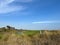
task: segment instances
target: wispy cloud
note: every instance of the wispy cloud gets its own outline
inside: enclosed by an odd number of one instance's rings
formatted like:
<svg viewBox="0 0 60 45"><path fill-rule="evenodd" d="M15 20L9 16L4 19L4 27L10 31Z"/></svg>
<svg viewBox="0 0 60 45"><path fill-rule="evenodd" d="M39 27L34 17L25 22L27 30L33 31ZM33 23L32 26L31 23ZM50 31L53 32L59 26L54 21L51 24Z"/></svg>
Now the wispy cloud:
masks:
<svg viewBox="0 0 60 45"><path fill-rule="evenodd" d="M15 0L18 2L32 2L32 0Z"/></svg>
<svg viewBox="0 0 60 45"><path fill-rule="evenodd" d="M25 9L26 7L22 5L16 6L18 5L13 5L13 6L9 4L16 2L31 2L33 0L0 0L0 14L3 13L7 13L15 11L19 11L18 10L20 11Z"/></svg>
<svg viewBox="0 0 60 45"><path fill-rule="evenodd" d="M60 23L60 21L40 21L38 22L33 22L31 23L36 24L47 23Z"/></svg>

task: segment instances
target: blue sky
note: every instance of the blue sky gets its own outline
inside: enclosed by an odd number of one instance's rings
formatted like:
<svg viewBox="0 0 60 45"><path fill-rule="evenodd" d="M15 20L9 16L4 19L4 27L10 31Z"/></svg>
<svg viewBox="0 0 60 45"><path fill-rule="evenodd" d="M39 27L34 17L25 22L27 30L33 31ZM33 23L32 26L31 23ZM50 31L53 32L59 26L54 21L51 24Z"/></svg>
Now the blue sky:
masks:
<svg viewBox="0 0 60 45"><path fill-rule="evenodd" d="M60 0L0 0L0 27L2 27L8 25L18 28L27 29L38 29L36 30L47 29L51 30L54 29L60 29Z"/></svg>

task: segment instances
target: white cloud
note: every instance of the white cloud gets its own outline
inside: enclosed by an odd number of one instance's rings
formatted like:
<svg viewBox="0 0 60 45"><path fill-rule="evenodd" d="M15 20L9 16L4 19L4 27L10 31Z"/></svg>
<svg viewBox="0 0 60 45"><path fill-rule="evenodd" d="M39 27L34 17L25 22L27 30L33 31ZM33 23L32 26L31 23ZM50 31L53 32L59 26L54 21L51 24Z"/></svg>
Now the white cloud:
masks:
<svg viewBox="0 0 60 45"><path fill-rule="evenodd" d="M2 7L6 6L14 1L15 0L3 0L1 1L0 2L0 6Z"/></svg>
<svg viewBox="0 0 60 45"><path fill-rule="evenodd" d="M36 24L47 23L60 23L60 21L40 21L38 22L33 22L31 23Z"/></svg>
<svg viewBox="0 0 60 45"><path fill-rule="evenodd" d="M13 6L11 7L8 6L0 8L0 13L7 13L20 10L20 12L23 8L23 6Z"/></svg>
<svg viewBox="0 0 60 45"><path fill-rule="evenodd" d="M18 2L32 2L32 0L15 0Z"/></svg>
<svg viewBox="0 0 60 45"><path fill-rule="evenodd" d="M17 6L18 5L12 5L14 6L10 5L8 5L16 1L17 2L30 2L32 0L0 0L0 14L3 13L7 13L17 11L19 10L20 11L25 9L26 7L21 5Z"/></svg>

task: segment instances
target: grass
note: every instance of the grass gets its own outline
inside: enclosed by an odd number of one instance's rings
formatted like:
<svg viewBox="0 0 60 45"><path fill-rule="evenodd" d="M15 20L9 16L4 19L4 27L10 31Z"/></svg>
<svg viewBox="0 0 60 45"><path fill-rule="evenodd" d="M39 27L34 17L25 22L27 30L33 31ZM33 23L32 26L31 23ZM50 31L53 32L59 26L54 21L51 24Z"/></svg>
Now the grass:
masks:
<svg viewBox="0 0 60 45"><path fill-rule="evenodd" d="M23 43L24 42L25 45L26 45L26 43L28 43L28 45L30 44L33 45L33 42L36 45L36 43L38 43L39 42L40 45L55 45L56 44L58 45L59 44L60 45L60 31L56 30L56 31L54 31L52 30L52 31L47 31L48 30L44 31L44 30L41 30L41 34L39 30L22 30L22 31L18 31L18 30L9 30L8 29L4 31L4 30L3 30L0 32L0 40L1 42L8 42L8 44L14 45L16 43L17 45L19 44L20 45L21 44L21 41ZM12 44L12 42L16 42ZM32 41L32 44L31 44ZM11 41L13 41L11 42ZM17 41L19 41L17 42ZM40 37L39 36L40 36ZM48 41L48 42L47 42ZM18 43L18 44L17 44ZM0 44L1 45L1 44ZM6 45L7 45L7 44ZM37 45L38 45L38 44Z"/></svg>
<svg viewBox="0 0 60 45"><path fill-rule="evenodd" d="M27 35L34 35L40 32L38 31L32 31L28 30L30 31L25 31L24 34Z"/></svg>
<svg viewBox="0 0 60 45"><path fill-rule="evenodd" d="M3 35L4 34L0 32L0 39L2 39Z"/></svg>

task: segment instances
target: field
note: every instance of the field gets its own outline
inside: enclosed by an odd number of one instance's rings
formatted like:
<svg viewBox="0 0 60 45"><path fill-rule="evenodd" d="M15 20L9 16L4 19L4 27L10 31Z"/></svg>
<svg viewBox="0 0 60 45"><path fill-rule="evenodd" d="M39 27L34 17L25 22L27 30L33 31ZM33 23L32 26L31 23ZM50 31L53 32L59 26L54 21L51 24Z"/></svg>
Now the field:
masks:
<svg viewBox="0 0 60 45"><path fill-rule="evenodd" d="M0 28L0 45L60 45L60 30L24 30L10 29Z"/></svg>

